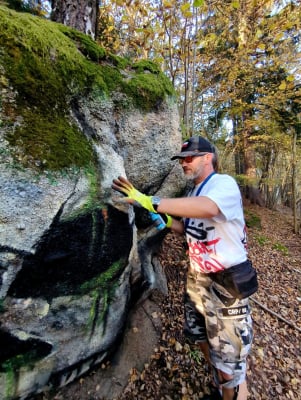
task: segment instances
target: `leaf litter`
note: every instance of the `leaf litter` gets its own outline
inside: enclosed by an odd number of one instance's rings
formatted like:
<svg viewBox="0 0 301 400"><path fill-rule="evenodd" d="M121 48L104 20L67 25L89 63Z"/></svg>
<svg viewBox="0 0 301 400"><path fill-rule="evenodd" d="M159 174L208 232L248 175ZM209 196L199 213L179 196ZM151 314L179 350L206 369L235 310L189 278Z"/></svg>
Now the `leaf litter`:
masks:
<svg viewBox="0 0 301 400"><path fill-rule="evenodd" d="M293 222L290 213L285 209L274 211L248 204L248 211L260 217L261 227L248 227L248 239L249 255L258 273L259 290L251 299L252 313L254 324L254 339L252 351L249 357L247 378L249 391L248 400L296 400L301 399L301 372L300 341L301 323L300 319L301 287L301 236L293 233ZM160 259L168 280L169 294L164 300L162 313L163 329L161 340L150 362L135 382L130 382L119 400L149 399L196 400L201 398L203 394L208 393L211 380L206 363L196 346L188 342L183 335L183 298L188 261L185 251L185 241L183 237L170 233L165 238L160 255Z"/></svg>

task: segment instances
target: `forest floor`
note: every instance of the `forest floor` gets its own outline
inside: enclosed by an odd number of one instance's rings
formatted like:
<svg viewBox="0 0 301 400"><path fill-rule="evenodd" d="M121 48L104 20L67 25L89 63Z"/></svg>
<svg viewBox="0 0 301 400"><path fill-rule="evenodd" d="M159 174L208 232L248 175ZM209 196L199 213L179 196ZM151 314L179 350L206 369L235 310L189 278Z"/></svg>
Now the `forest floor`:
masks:
<svg viewBox="0 0 301 400"><path fill-rule="evenodd" d="M249 223L248 234L249 255L258 272L259 290L251 299L252 313L254 324L254 342L248 365L248 374L249 400L301 400L301 362L300 341L301 323L300 319L301 289L301 236L293 234L293 223L291 215L286 209L273 211L249 204L245 209L246 219ZM204 393L209 393L208 384L210 380L205 363L197 347L189 344L183 335L183 297L188 261L184 248L184 238L170 233L165 238L160 255L161 261L168 280L169 294L163 299L162 310L163 331L159 342L150 360L141 373L132 369L127 386L118 400L196 400L201 398ZM102 400L97 395L97 370L72 385L69 390L67 386L50 397L55 400L75 400L76 386L81 386L80 393L87 393L86 398L81 394L80 400ZM48 400L48 395L42 398Z"/></svg>

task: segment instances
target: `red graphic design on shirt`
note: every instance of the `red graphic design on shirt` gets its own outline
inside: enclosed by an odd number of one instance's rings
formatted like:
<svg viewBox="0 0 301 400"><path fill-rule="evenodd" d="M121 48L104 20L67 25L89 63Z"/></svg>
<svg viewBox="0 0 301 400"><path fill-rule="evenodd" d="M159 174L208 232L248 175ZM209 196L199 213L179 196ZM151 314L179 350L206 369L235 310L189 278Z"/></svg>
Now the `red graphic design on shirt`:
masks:
<svg viewBox="0 0 301 400"><path fill-rule="evenodd" d="M215 253L215 245L221 240L218 238L214 239L205 243L200 241L192 242L190 239L188 242L190 262L192 270L196 272L207 273L216 272L226 269L219 261L215 259L210 257L210 255Z"/></svg>

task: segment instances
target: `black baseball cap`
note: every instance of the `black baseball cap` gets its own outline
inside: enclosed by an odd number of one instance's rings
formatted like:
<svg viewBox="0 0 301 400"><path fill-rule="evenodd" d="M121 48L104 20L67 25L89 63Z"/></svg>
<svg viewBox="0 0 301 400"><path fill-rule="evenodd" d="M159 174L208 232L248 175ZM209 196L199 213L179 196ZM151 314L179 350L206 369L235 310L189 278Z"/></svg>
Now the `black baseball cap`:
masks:
<svg viewBox="0 0 301 400"><path fill-rule="evenodd" d="M215 147L206 139L200 136L194 136L185 141L182 145L181 151L171 158L171 160L174 160L179 158L183 158L187 156L191 156L196 155L199 153L215 153Z"/></svg>

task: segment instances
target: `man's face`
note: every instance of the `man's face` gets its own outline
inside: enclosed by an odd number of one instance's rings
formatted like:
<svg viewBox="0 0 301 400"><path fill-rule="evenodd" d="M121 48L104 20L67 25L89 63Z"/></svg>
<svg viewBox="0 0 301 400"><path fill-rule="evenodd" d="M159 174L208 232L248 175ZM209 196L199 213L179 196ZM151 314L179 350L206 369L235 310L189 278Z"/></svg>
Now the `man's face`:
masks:
<svg viewBox="0 0 301 400"><path fill-rule="evenodd" d="M197 180L198 178L202 178L205 173L205 162L206 157L205 156L209 153L201 153L195 156L188 156L184 158L180 158L179 161L183 169L183 171L187 179L192 180Z"/></svg>

